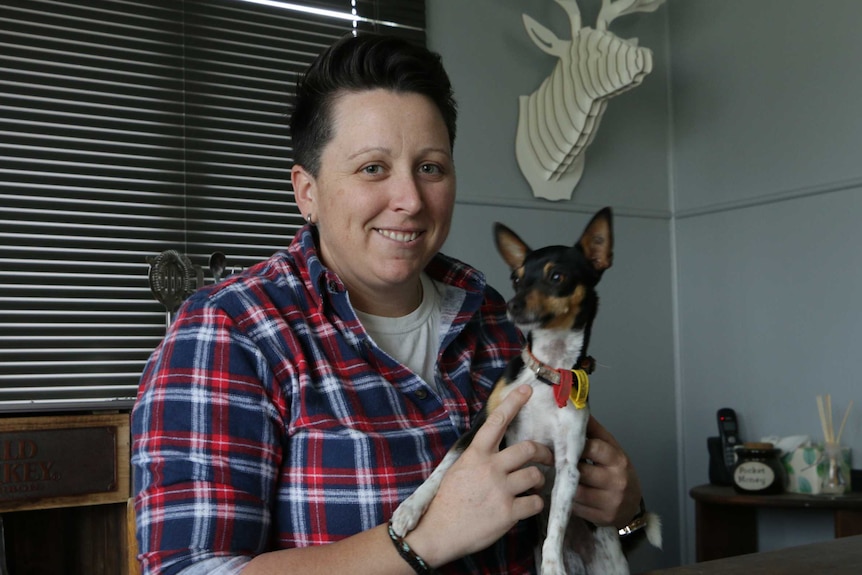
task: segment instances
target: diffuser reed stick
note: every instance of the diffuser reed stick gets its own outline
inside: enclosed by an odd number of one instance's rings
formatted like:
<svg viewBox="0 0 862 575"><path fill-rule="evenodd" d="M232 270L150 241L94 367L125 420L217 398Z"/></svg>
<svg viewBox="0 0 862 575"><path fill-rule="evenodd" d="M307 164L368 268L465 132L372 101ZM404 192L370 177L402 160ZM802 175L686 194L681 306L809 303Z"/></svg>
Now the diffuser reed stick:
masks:
<svg viewBox="0 0 862 575"><path fill-rule="evenodd" d="M840 443L844 428L846 424L850 410L853 404L853 400L851 399L845 411L839 430L838 435L836 439L836 443Z"/></svg>
<svg viewBox="0 0 862 575"><path fill-rule="evenodd" d="M844 413L837 437L834 432L834 422L831 395L826 393L825 397L818 395L816 398L821 425L824 435L824 439L827 444L837 444L839 443L851 409L854 401L851 399Z"/></svg>
<svg viewBox="0 0 862 575"><path fill-rule="evenodd" d="M826 443L832 443L831 436L831 430L828 424L828 421L825 410L823 397L819 395L816 398L821 425L824 435L824 439Z"/></svg>

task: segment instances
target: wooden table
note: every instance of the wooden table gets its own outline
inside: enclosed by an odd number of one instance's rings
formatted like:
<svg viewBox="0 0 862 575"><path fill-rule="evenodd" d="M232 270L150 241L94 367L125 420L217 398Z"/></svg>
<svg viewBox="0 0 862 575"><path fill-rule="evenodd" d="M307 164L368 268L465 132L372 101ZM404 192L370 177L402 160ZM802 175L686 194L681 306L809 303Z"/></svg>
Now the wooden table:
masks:
<svg viewBox="0 0 862 575"><path fill-rule="evenodd" d="M766 552L744 555L640 574L642 575L815 575L859 575L862 571L862 536L852 536L825 542Z"/></svg>
<svg viewBox="0 0 862 575"><path fill-rule="evenodd" d="M776 495L750 495L737 493L731 486L701 485L691 489L690 496L696 501L696 560L699 562L746 554L755 553L758 549L757 509L763 508L833 510L835 538L862 535L862 493L852 493L840 496L808 495L788 493Z"/></svg>

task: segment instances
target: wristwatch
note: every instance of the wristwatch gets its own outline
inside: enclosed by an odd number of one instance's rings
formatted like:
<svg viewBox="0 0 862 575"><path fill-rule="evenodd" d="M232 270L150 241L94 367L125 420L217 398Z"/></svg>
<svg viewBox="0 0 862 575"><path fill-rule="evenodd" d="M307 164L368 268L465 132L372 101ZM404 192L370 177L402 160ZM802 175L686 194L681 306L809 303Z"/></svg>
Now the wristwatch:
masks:
<svg viewBox="0 0 862 575"><path fill-rule="evenodd" d="M619 537L624 537L629 536L643 529L647 526L647 520L645 504L643 498L641 498L639 510L630 523L618 530Z"/></svg>

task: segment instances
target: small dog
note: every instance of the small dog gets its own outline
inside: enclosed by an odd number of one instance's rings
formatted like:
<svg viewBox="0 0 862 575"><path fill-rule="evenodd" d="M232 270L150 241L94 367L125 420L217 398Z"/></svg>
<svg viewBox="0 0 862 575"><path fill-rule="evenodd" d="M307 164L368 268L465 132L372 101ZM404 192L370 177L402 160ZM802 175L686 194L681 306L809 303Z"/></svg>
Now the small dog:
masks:
<svg viewBox="0 0 862 575"><path fill-rule="evenodd" d="M508 317L524 332L527 344L521 355L510 362L470 432L461 437L425 482L399 506L392 518L392 530L402 537L415 528L437 491L444 475L468 445L487 415L518 385L526 383L533 387L533 394L505 433L508 444L528 439L547 444L554 452L555 469L546 469L545 506L539 522L545 537L541 549L541 575L563 575L567 573L603 574L628 574L628 564L621 547L618 530L612 527L596 527L570 514L579 478L578 464L585 444L589 409L587 403L589 384L587 375L595 365L587 353L591 329L598 308L598 298L595 288L605 270L611 267L613 259L612 214L610 208L604 208L594 215L574 247L552 246L532 251L517 235L502 224L494 224L496 247L511 269L515 295L507 304ZM661 546L660 525L656 516L647 513L647 536L654 545Z"/></svg>

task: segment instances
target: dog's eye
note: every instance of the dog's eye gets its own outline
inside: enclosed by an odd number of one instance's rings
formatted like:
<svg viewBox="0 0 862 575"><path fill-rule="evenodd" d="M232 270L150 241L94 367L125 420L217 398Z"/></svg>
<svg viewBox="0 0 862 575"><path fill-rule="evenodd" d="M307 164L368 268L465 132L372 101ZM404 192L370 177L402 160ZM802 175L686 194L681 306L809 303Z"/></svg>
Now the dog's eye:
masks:
<svg viewBox="0 0 862 575"><path fill-rule="evenodd" d="M513 288L517 289L518 286L521 278L514 271L510 276Z"/></svg>
<svg viewBox="0 0 862 575"><path fill-rule="evenodd" d="M552 271L548 278L549 282L555 285L561 284L564 280L564 275L558 271Z"/></svg>

